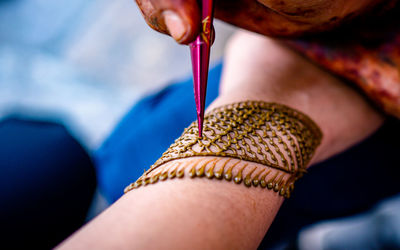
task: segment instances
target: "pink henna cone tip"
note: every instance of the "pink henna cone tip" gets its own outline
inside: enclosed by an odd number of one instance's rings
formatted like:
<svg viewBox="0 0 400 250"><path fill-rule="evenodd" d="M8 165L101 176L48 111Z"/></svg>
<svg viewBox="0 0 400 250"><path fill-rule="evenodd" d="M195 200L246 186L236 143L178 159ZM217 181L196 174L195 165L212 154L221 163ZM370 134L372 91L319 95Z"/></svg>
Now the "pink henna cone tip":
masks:
<svg viewBox="0 0 400 250"><path fill-rule="evenodd" d="M192 63L193 74L194 92L196 105L198 125L199 133L199 137L202 137L206 95L209 65L211 42L212 29L213 17L213 0L202 0L202 23L201 34L197 37L195 41L190 44L191 57Z"/></svg>

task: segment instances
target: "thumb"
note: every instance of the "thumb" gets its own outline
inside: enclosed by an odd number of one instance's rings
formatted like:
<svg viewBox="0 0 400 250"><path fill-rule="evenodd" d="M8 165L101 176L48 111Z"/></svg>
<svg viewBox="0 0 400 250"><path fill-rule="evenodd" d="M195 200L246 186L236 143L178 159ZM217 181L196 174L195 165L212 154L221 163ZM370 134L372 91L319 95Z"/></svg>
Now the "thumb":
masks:
<svg viewBox="0 0 400 250"><path fill-rule="evenodd" d="M148 25L159 32L171 35L178 43L187 44L193 41L199 33L200 23L200 17L199 8L196 0L136 0L137 3Z"/></svg>

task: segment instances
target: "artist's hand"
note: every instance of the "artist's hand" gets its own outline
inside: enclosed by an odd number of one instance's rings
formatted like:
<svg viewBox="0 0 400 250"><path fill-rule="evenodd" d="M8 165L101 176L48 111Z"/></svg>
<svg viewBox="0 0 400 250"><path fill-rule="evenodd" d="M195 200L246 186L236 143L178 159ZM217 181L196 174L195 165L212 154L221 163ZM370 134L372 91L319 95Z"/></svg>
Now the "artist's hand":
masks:
<svg viewBox="0 0 400 250"><path fill-rule="evenodd" d="M295 0L215 0L215 16L220 19L236 26L270 36L298 36L306 33L323 31L335 27L344 21L354 17L370 9L380 2L393 0L309 0L307 1ZM199 31L200 17L198 4L198 0L136 0L149 26L158 31L170 35L179 43L186 44L194 40Z"/></svg>

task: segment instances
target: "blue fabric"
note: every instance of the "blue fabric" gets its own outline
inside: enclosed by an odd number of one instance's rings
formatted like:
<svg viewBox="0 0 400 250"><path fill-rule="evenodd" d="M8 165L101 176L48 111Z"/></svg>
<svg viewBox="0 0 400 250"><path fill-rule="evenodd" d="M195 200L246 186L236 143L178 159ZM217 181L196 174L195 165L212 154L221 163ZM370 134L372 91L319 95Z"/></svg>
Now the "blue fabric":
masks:
<svg viewBox="0 0 400 250"><path fill-rule="evenodd" d="M156 94L147 97L138 102L120 123L108 139L95 154L95 159L98 171L98 181L102 192L109 202L113 202L121 196L125 187L143 174L144 169L148 169L163 153L192 121L196 120L196 115L192 79L186 81L168 86ZM221 63L210 71L207 93L206 107L217 97L222 66Z"/></svg>

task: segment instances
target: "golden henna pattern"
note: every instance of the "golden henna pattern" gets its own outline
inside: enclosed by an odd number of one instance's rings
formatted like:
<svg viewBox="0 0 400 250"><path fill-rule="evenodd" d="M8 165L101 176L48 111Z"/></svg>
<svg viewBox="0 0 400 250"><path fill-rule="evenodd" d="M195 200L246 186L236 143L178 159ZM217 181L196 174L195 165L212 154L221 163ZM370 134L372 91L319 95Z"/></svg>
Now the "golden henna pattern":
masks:
<svg viewBox="0 0 400 250"><path fill-rule="evenodd" d="M209 179L223 180L239 184L243 183L247 187L257 187L266 188L277 192L282 196L289 198L291 193L294 188L294 183L300 175L296 177L276 169L256 164L249 166L249 164L244 161L229 158L219 157L203 157L199 159L193 158L189 161L182 162L180 160L169 162L154 171L146 173L135 182L125 188L125 193L137 188L169 179L182 179L187 175L191 178L203 177Z"/></svg>
<svg viewBox="0 0 400 250"><path fill-rule="evenodd" d="M199 139L198 134L197 122L192 123L167 151L150 168L145 174L134 183L127 187L126 192L143 184L152 183L153 178L164 180L172 176L184 176L184 169L178 166L174 169L169 168L162 171L155 171L162 165L178 159L199 156L206 156L229 157L264 165L263 170L270 169L264 173L254 169L243 178L243 171L249 167L245 164L235 177L225 178L231 176L234 165L227 169L221 168L217 171L215 167L206 168L208 163L196 168L196 163L188 173L193 177L212 176L218 179L223 175L225 180L232 180L239 185L243 179L246 186L250 183L265 183L265 173L271 175L274 171L273 180L267 185L287 198L295 181L302 176L306 168L322 138L322 134L319 128L312 120L302 113L283 105L278 104L253 101L249 101L228 105L214 109L205 116L204 123L203 137ZM283 175L291 175L290 179L284 179Z"/></svg>

